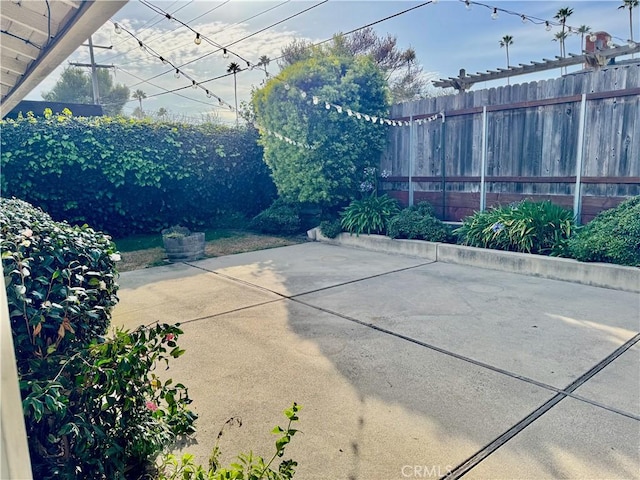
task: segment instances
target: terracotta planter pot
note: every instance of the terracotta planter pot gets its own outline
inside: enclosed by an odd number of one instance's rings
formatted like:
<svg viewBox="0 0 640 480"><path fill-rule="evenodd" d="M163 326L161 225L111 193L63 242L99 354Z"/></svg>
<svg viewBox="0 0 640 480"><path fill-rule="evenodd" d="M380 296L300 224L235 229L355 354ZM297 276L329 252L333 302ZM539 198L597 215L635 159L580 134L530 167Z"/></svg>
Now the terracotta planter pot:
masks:
<svg viewBox="0 0 640 480"><path fill-rule="evenodd" d="M205 253L205 236L204 232L194 232L187 236L179 236L173 237L167 236L163 236L164 247L169 261L176 262L193 261L204 257Z"/></svg>

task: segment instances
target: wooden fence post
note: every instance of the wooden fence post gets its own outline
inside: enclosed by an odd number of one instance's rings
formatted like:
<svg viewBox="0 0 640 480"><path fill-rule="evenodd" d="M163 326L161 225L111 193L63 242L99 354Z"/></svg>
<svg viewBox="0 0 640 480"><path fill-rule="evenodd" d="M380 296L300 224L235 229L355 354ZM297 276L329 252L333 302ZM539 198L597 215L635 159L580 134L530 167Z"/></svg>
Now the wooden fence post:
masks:
<svg viewBox="0 0 640 480"><path fill-rule="evenodd" d="M480 198L480 211L484 211L486 208L486 186L485 182L486 168L487 144L487 108L485 104L482 111L482 141L481 164Z"/></svg>
<svg viewBox="0 0 640 480"><path fill-rule="evenodd" d="M580 113L578 131L576 162L576 182L574 190L574 200L573 211L575 220L578 224L580 223L581 209L581 179L583 167L583 153L585 128L586 110L586 92L581 95Z"/></svg>
<svg viewBox="0 0 640 480"><path fill-rule="evenodd" d="M414 202L413 170L415 162L415 135L414 128L413 115L410 115L409 125L410 133L409 169L408 176L408 180L409 184L408 189L408 196L409 206L413 206Z"/></svg>

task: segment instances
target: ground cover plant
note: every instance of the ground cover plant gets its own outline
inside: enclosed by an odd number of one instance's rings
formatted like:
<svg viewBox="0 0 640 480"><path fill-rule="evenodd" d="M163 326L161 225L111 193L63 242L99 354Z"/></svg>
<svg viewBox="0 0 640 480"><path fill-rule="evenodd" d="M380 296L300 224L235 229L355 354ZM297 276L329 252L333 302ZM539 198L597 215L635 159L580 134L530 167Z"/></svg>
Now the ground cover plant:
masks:
<svg viewBox="0 0 640 480"><path fill-rule="evenodd" d="M625 201L615 208L603 211L577 233L569 242L568 250L571 256L581 261L600 262L605 262L633 266L640 266L640 196L636 196Z"/></svg>
<svg viewBox="0 0 640 480"><path fill-rule="evenodd" d="M279 437L275 443L275 451L269 460L265 461L262 457L249 453L238 454L236 461L224 468L220 461L221 450L219 444L225 427L236 423L236 418L229 419L219 433L207 467L195 463L193 455L185 454L179 459L173 454L165 455L161 460L158 470L157 480L224 480L228 479L247 480L258 480L262 479L275 480L288 480L293 478L298 463L291 459L281 461L277 464L277 459L283 457L287 446L298 430L291 426L299 420L298 413L302 407L295 402L283 412L289 422L285 428L277 426L271 432Z"/></svg>
<svg viewBox="0 0 640 480"><path fill-rule="evenodd" d="M508 205L494 207L482 212L476 212L463 220L463 225L454 231L458 237L461 244L478 247L537 254L567 256L567 241L574 232L575 226L572 212L547 201L539 202L525 200L520 202Z"/></svg>
<svg viewBox="0 0 640 480"><path fill-rule="evenodd" d="M388 223L388 236L391 238L414 239L436 242L451 242L453 238L450 228L445 224L434 216L432 206L427 202L421 202L416 205L404 209L390 219Z"/></svg>

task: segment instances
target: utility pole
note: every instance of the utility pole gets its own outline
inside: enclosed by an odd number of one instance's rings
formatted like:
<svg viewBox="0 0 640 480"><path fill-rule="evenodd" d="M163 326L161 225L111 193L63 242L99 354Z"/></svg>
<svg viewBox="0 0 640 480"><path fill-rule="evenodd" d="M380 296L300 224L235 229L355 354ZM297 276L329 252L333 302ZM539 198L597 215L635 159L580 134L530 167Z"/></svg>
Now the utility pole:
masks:
<svg viewBox="0 0 640 480"><path fill-rule="evenodd" d="M81 46L88 46L90 54L90 64L82 63L70 63L70 65L80 67L90 67L92 72L92 78L93 100L94 104L99 104L100 98L98 83L97 70L99 68L114 68L114 65L101 65L95 63L94 54L94 48L112 49L112 46L94 46L92 40L92 36L89 36L88 40L88 44L84 44Z"/></svg>

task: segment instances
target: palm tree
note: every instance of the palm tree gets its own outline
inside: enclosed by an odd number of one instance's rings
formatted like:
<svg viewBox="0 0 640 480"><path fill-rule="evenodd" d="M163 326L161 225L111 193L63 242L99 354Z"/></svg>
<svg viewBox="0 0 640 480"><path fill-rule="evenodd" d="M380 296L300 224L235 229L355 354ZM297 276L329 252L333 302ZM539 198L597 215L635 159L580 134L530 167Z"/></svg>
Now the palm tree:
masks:
<svg viewBox="0 0 640 480"><path fill-rule="evenodd" d="M231 62L227 68L227 73L233 73L234 83L235 106L236 118L236 126L238 126L238 114L237 91L237 87L236 76L239 71L241 71L241 68L239 64L235 62Z"/></svg>
<svg viewBox="0 0 640 480"><path fill-rule="evenodd" d="M640 4L640 0L623 0L623 5L618 6L618 9L629 9L629 18L630 36L630 40L634 42L633 29L633 19L632 14L633 8L637 8Z"/></svg>
<svg viewBox="0 0 640 480"><path fill-rule="evenodd" d="M563 57L564 51L564 42L568 36L568 32L558 31L560 32L556 32L554 36L553 41L556 41L560 43L560 57Z"/></svg>
<svg viewBox="0 0 640 480"><path fill-rule="evenodd" d="M162 107L158 109L157 116L160 119L164 120L166 118L168 114L168 110L166 108Z"/></svg>
<svg viewBox="0 0 640 480"><path fill-rule="evenodd" d="M513 37L509 35L506 35L502 37L502 38L499 42L500 47L503 48L503 46L506 50L507 66L507 70L509 67L510 62L509 55L509 46L513 44ZM507 83L509 86L509 77L507 77Z"/></svg>
<svg viewBox="0 0 640 480"><path fill-rule="evenodd" d="M268 66L270 62L270 58L266 55L262 55L259 59L258 64L256 65L264 67L265 75L267 78L269 75L267 71L267 66Z"/></svg>
<svg viewBox="0 0 640 480"><path fill-rule="evenodd" d="M584 44L584 36L590 32L591 31L591 27L586 25L581 25L577 30L578 34L579 32L581 36L581 41L580 45L581 51L584 51L586 47Z"/></svg>
<svg viewBox="0 0 640 480"><path fill-rule="evenodd" d="M147 98L145 92L140 89L138 89L132 94L132 98L137 99L139 102L139 106L141 113L142 111L142 100L146 98Z"/></svg>
<svg viewBox="0 0 640 480"><path fill-rule="evenodd" d="M562 35L556 35L556 39L560 42L560 48L561 52L560 56L563 58L566 56L565 41L568 35L565 31L566 23L566 19L573 13L573 9L566 7L558 10L558 11L554 17L556 19L561 23L562 29L561 31ZM566 74L566 68L565 71Z"/></svg>

